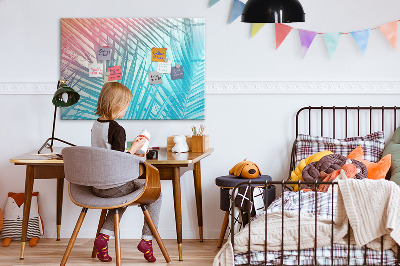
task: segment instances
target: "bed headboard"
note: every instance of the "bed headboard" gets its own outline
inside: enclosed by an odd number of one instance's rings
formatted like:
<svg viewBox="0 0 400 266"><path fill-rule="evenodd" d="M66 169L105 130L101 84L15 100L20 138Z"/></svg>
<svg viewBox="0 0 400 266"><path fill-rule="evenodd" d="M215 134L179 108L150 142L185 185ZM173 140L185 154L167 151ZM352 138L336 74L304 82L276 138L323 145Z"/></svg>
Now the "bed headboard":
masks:
<svg viewBox="0 0 400 266"><path fill-rule="evenodd" d="M399 124L397 120L399 116L397 114L400 108L395 106L389 107L384 106L378 107L372 106L366 107L356 106L332 106L328 107L320 106L318 107L312 106L300 108L296 115L296 137L300 134L305 134L317 136L322 136L336 138L344 138L348 137L361 136L377 131L383 131L386 140L390 138L392 134ZM296 167L295 162L295 144L294 142L291 157L290 172Z"/></svg>

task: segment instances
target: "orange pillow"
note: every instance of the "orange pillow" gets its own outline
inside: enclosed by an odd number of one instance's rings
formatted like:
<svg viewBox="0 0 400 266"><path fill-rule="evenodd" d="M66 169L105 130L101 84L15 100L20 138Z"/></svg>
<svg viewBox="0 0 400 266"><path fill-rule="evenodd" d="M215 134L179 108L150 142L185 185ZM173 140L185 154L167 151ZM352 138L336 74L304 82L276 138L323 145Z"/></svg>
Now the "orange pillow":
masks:
<svg viewBox="0 0 400 266"><path fill-rule="evenodd" d="M353 151L346 157L350 159L355 159L365 164L367 168L368 172L368 179L372 179L376 180L385 178L387 173L388 172L391 165L391 154L388 154L382 158L379 162L375 163L367 161L363 159L363 151L361 146L356 147Z"/></svg>

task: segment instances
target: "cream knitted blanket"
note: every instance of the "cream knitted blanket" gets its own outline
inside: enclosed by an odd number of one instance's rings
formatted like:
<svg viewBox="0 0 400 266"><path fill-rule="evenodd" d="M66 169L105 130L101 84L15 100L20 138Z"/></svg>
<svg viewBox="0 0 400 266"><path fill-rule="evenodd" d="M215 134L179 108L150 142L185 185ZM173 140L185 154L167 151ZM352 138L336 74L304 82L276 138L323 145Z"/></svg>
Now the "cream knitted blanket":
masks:
<svg viewBox="0 0 400 266"><path fill-rule="evenodd" d="M400 188L393 182L385 180L365 180L346 179L339 181L339 188L334 227L334 243L345 244L349 221L352 228L351 243L361 246L366 245L370 248L380 250L380 237L384 235L384 249L394 249L396 242L400 244ZM298 241L298 230L300 230L300 249L314 248L315 216L308 213L300 213L301 224L298 229L298 211L284 211L284 250L296 250ZM281 250L282 212L268 214L267 249L273 251ZM265 216L263 215L251 223L251 251L263 251L265 243ZM330 245L331 237L331 221L317 217L317 247ZM225 265L234 265L234 253L229 240L221 249L214 260L214 266ZM235 252L246 252L248 243L248 226L235 235Z"/></svg>
<svg viewBox="0 0 400 266"><path fill-rule="evenodd" d="M285 211L283 216L284 222L283 242L285 250L297 250L298 246L298 230L300 229L300 249L314 248L315 224L315 215L308 213L300 213L300 228L298 226L298 222L299 216L297 211ZM278 251L281 249L282 229L282 212L268 214L267 219L267 250L272 251ZM251 232L250 251L264 251L265 241L265 214L251 222ZM330 245L331 241L331 231L332 229L331 220L323 219L317 217L317 246L320 247ZM214 260L213 266L234 265L234 253L229 240L221 249ZM249 227L247 226L235 235L235 252L246 252L248 248Z"/></svg>
<svg viewBox="0 0 400 266"><path fill-rule="evenodd" d="M378 180L365 179L361 180L349 179L339 180L339 189L335 219L335 226L337 230L347 229L348 222L349 220L352 231L352 238L354 237L355 244L359 246L367 245L370 249L380 250L380 237L384 236L384 249L395 249L396 243L400 243L400 187L394 182L382 179Z"/></svg>

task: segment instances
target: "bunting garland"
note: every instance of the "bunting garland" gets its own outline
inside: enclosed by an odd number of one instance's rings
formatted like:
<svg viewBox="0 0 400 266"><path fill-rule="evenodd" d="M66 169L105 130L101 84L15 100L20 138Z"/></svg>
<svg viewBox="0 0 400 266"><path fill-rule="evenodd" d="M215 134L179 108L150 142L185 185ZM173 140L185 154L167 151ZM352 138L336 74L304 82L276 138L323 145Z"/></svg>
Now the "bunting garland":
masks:
<svg viewBox="0 0 400 266"><path fill-rule="evenodd" d="M252 23L252 31L251 38L253 38L266 23Z"/></svg>
<svg viewBox="0 0 400 266"><path fill-rule="evenodd" d="M275 24L276 38L276 49L278 49L278 48L290 32L292 29L293 28L284 24L278 23Z"/></svg>
<svg viewBox="0 0 400 266"><path fill-rule="evenodd" d="M310 31L298 29L299 33L300 41L302 49L302 58L304 58L315 37L317 33L317 32Z"/></svg>
<svg viewBox="0 0 400 266"><path fill-rule="evenodd" d="M359 47L363 55L365 55L366 49L367 49L370 32L370 29L366 29L366 30L350 32Z"/></svg>
<svg viewBox="0 0 400 266"><path fill-rule="evenodd" d="M235 20L240 16L241 16L243 10L245 5L244 3L238 0L234 0L233 3L231 14L229 21L229 23L231 23Z"/></svg>
<svg viewBox="0 0 400 266"><path fill-rule="evenodd" d="M215 4L221 0L210 0L209 8L210 7L211 7Z"/></svg>
<svg viewBox="0 0 400 266"><path fill-rule="evenodd" d="M378 27L379 29L383 34L395 51L397 48L397 39L398 25L398 21L392 21L394 22L387 23Z"/></svg>
<svg viewBox="0 0 400 266"><path fill-rule="evenodd" d="M371 30L379 29L394 50L397 50L397 41L398 23L399 19L379 26L378 27L348 32L321 33L308 30L294 28L284 24L277 23L275 24L276 44L276 49L278 49L289 33L293 30L299 30L300 43L302 48L302 57L304 58L313 41L317 35L322 35L324 39L330 57L333 58L335 52L338 46L341 35L351 34L362 54L365 55L367 49ZM229 25L241 15L245 5L243 1L237 0L232 0L232 9L229 20ZM252 30L251 39L263 28L263 26L267 23L252 23ZM211 7L221 0L210 0L209 8Z"/></svg>
<svg viewBox="0 0 400 266"><path fill-rule="evenodd" d="M323 35L330 57L332 58L337 48L339 42L340 36L343 34L337 33L327 33Z"/></svg>

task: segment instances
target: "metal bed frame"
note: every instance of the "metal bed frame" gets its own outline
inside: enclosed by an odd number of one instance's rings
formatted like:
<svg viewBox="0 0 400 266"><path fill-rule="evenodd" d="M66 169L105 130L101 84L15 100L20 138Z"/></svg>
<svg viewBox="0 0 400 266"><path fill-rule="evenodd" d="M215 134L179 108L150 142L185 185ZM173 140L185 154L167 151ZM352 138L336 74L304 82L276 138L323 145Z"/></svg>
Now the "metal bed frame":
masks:
<svg viewBox="0 0 400 266"><path fill-rule="evenodd" d="M334 106L330 107L302 107L296 114L296 139L299 134L299 126L300 114L304 111L308 111L308 134L311 135L312 127L311 122L311 114L313 110L319 111L320 119L320 136L324 136L324 111L331 110L332 120L333 138L336 138L336 123L338 119L336 119L337 112L344 112L344 121L341 121L344 126L345 132L345 137L348 137L349 113L356 112L357 118L357 136L360 136L360 112L369 112L369 130L372 134L373 116L376 112L381 112L381 130L384 131L385 127L385 114L388 111L393 112L393 130L396 130L397 120L397 112L400 108L396 107L371 107L373 106L365 107L347 107L338 107ZM265 192L266 198L268 198L268 187L272 185L281 186L282 194L287 190L291 190L289 185L295 184L300 186L302 184L311 185L315 185L314 191L317 192L318 186L326 184L332 185L332 189L338 184L336 181L328 182L321 182L317 181L313 182L295 181L253 181L251 180L243 182L235 186L231 195L235 195L236 190L240 187L247 186L263 188ZM265 238L264 261L258 265L272 265L267 263L267 234L268 230L267 207L267 201L265 201ZM234 200L232 196L231 205L231 224L230 241L234 249L234 219L235 215ZM334 261L333 238L333 230L334 218L333 214L334 208L334 193L332 193L332 217L331 226L332 230L331 245L331 260L333 265ZM315 231L313 264L307 265L318 265L316 252L317 244L317 215L315 215ZM248 223L249 231L249 241L247 247L247 265L251 265L251 251L250 247L251 239L251 220L250 218ZM282 233L280 255L280 265L283 265L284 237L284 219L282 215ZM293 145L291 156L289 177L291 171L296 168L295 161L296 156L295 152L296 140ZM350 226L349 224L347 238L347 265L350 265ZM301 252L300 245L301 240L300 233L300 229L298 233L297 265L305 265L300 263L300 256ZM383 235L381 238L381 248L380 265L384 265L383 256ZM397 245L398 251L395 265L400 265L400 246ZM366 246L363 246L364 252L364 261L363 265L367 265L367 261ZM317 193L315 193L315 213L317 213L317 201L318 203ZM299 216L298 225L300 228L300 203L298 212ZM284 212L284 197L282 197L282 212ZM301 193L299 189L299 202L301 202ZM253 192L250 188L250 199Z"/></svg>

